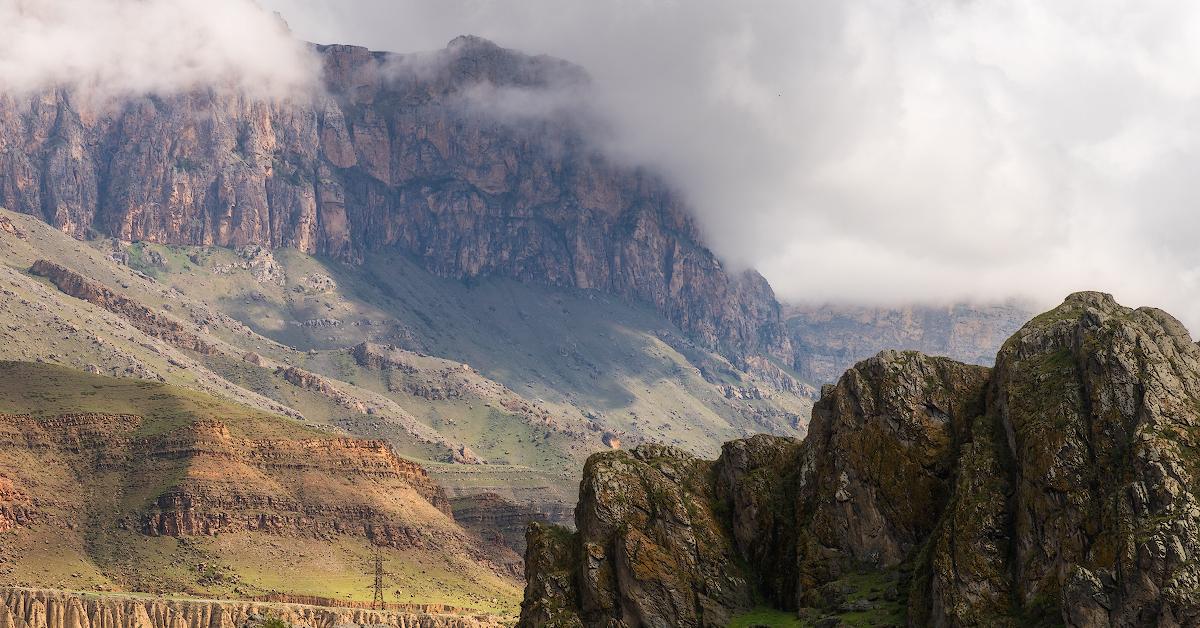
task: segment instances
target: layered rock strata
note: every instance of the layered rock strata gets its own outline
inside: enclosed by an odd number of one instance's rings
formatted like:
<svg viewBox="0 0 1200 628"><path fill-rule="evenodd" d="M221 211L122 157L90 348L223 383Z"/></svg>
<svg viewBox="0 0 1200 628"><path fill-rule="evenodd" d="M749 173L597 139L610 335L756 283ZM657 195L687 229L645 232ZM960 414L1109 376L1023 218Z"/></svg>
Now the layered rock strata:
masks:
<svg viewBox="0 0 1200 628"><path fill-rule="evenodd" d="M602 290L650 305L707 347L732 356L765 352L790 361L789 343L771 287L756 272L726 273L712 254L682 197L647 170L622 166L602 154L589 134L596 126L586 113L588 75L574 64L544 56L530 57L474 37L459 37L441 52L401 56L350 46L317 46L324 65L324 86L277 100L255 100L227 85L204 85L180 94L153 94L103 103L65 88L49 87L33 95L0 94L0 206L36 216L78 239L101 233L126 241L197 245L290 247L347 261L362 261L364 250L398 246L442 276L506 275L524 281Z"/></svg>
<svg viewBox="0 0 1200 628"><path fill-rule="evenodd" d="M238 628L257 618L268 616L278 618L290 624L324 628L349 625L392 626L399 628L481 628L499 625L485 617L310 606L299 604L168 599L114 595L79 594L56 590L9 588L0 590L0 628L174 628L180 626L201 626L211 628Z"/></svg>
<svg viewBox="0 0 1200 628"><path fill-rule="evenodd" d="M450 501L417 463L398 458L385 442L340 438L285 440L235 438L219 420L199 420L157 436L134 437L144 419L129 415L80 414L39 420L25 415L0 415L0 450L14 463L30 453L53 452L62 463L88 465L97 480L114 481L132 491L150 491L158 496L149 508L119 513L119 525L153 536L211 535L216 533L259 530L279 534L319 535L334 532L364 535L379 545L403 547L437 545L447 540L430 536L427 518L450 517ZM11 486L3 495L2 509L16 522L37 516L36 506L19 487L23 483L42 487L43 481L27 477L21 469L2 466ZM40 496L44 504L58 506L53 493ZM127 475L126 469L140 469L137 475Z"/></svg>
<svg viewBox="0 0 1200 628"><path fill-rule="evenodd" d="M544 514L508 501L495 493L482 494L451 498L451 506L455 521L466 529L473 532L486 541L513 549L519 556L524 556L526 548L525 530L528 523L548 524L548 517Z"/></svg>
<svg viewBox="0 0 1200 628"><path fill-rule="evenodd" d="M763 436L727 443L717 463L690 462L712 469L688 495L695 511L728 512L707 525L733 553L686 551L674 544L687 517L653 518L664 509L637 500L641 494L659 495L667 506L682 474L652 474L627 454L598 454L589 460L579 504L580 536L546 527L531 527L522 625L677 625L705 615L706 604L719 601L725 614L738 612L737 599L700 598L705 589L678 575L694 573L683 563L670 569L619 569L619 558L634 530L654 540L642 547L668 548L638 556L692 556L756 583L763 599L778 608L851 612L871 605L845 604L845 589L833 583L851 574L904 572L909 627L936 627L1065 625L1074 628L1200 625L1200 576L1194 563L1200 548L1196 486L1200 416L1200 349L1175 319L1155 308L1126 309L1102 293L1076 293L1057 308L1032 320L1002 346L992 370L910 352L886 351L849 369L836 386L824 387L805 442ZM683 597L653 596L661 591L679 591Z"/></svg>

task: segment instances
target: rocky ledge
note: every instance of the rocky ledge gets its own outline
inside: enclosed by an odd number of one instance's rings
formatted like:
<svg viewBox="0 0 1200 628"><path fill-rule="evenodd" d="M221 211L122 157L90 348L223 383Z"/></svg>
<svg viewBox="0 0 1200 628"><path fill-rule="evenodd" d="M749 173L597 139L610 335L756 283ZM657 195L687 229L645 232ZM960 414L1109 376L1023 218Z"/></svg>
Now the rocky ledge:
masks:
<svg viewBox="0 0 1200 628"><path fill-rule="evenodd" d="M889 613L911 627L1024 626L1066 625L1071 628L1200 625L1200 510L1195 487L1200 457L1200 350L1180 323L1160 309L1120 307L1107 293L1072 294L1061 306L1030 321L1003 345L992 369L906 352L885 351L848 369L836 386L825 386L805 441L765 436L727 443L718 461L703 461L662 445L594 455L587 463L576 513L579 532L535 524L528 529L527 586L521 626L721 626L760 600L822 626L878 624Z"/></svg>
<svg viewBox="0 0 1200 628"><path fill-rule="evenodd" d="M494 628L500 625L490 616L385 611L356 608L337 608L297 604L154 598L140 596L81 594L55 590L11 588L0 590L0 628L175 628L181 626L216 628L251 628L261 625L266 617L278 618L293 625L314 628L356 628L360 626L408 628Z"/></svg>

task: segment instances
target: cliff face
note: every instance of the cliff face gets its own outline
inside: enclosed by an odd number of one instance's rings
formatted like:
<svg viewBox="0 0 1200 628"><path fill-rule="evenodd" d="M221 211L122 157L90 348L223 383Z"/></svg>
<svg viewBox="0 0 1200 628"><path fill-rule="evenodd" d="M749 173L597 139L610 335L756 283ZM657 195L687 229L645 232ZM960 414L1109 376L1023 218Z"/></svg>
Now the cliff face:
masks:
<svg viewBox="0 0 1200 628"><path fill-rule="evenodd" d="M1103 293L1077 293L1054 310L1032 320L1002 346L992 370L906 352L887 351L848 370L836 386L825 386L804 443L762 436L726 444L710 492L696 491L690 500L730 512L718 525L718 535L733 545L768 603L813 618L813 607L838 615L877 610L881 616L905 607L909 627L1064 625L1074 628L1200 625L1199 579L1193 562L1199 547L1195 485L1200 400L1200 349L1176 320L1158 309L1125 309ZM535 625L536 610L556 605L560 626L573 617L585 625L600 625L587 613L588 563L572 572L570 543L539 527L531 531L524 625ZM591 490L585 479L577 512L609 512L608 539L641 526L642 508L620 511L621 496ZM663 586L666 577L647 570L615 574L617 591ZM593 475L626 464L604 453L588 462ZM651 619L616 615L625 626L653 625L670 617L664 612ZM883 576L871 597L850 583L874 577ZM646 488L650 494L666 492L672 484L661 479Z"/></svg>
<svg viewBox="0 0 1200 628"><path fill-rule="evenodd" d="M524 556L526 548L525 530L527 523L531 521L543 524L549 523L546 514L506 501L496 493L482 493L482 494L451 498L452 511L456 523L488 542L510 548L520 556Z"/></svg>
<svg viewBox="0 0 1200 628"><path fill-rule="evenodd" d="M125 492L158 496L120 514L117 525L152 536L211 535L220 533L259 530L281 534L317 535L330 532L365 535L381 546L422 546L430 540L424 531L434 510L449 518L450 501L418 464L396 457L386 443L343 438L284 440L234 438L220 421L200 420L158 436L134 437L144 422L140 416L89 414L43 419L0 414L0 449L8 460L0 467L7 478L1 520L6 526L37 518L42 510L59 511L71 507L68 496L53 490L55 474L44 477L36 469L22 468L22 462L49 456L79 473L92 475L95 482L117 482Z"/></svg>
<svg viewBox="0 0 1200 628"><path fill-rule="evenodd" d="M789 305L784 307L784 316L790 337L795 370L815 383L835 383L843 372L857 363L887 349L919 351L929 355L945 356L964 363L992 366L1000 345L1036 313L1019 304L1001 304L987 305L956 304L942 307L915 305L892 308L825 305L821 306Z"/></svg>
<svg viewBox="0 0 1200 628"><path fill-rule="evenodd" d="M650 305L705 345L736 356L761 350L790 361L789 341L769 284L753 271L734 276L725 273L708 249L684 201L653 174L619 165L603 156L589 140L590 126L579 104L589 78L579 67L549 57L528 57L474 37L458 37L443 52L398 56L349 46L317 47L325 62L325 90L272 101L252 100L224 86L199 86L187 93L98 103L86 96L50 87L31 97L0 96L0 205L37 216L79 239L97 231L125 240L180 244L287 246L361 263L362 251L395 244L432 271L445 276L505 275L527 281L602 290Z"/></svg>
<svg viewBox="0 0 1200 628"><path fill-rule="evenodd" d="M348 608L317 607L298 604L188 600L112 595L79 594L56 590L9 588L0 590L0 626L7 628L171 628L177 626L203 626L211 628L246 628L260 625L265 617L275 617L291 624L325 628L360 625L435 628L481 628L499 625L485 617L479 618L446 614L411 613ZM430 613L437 613L442 609L430 608Z"/></svg>

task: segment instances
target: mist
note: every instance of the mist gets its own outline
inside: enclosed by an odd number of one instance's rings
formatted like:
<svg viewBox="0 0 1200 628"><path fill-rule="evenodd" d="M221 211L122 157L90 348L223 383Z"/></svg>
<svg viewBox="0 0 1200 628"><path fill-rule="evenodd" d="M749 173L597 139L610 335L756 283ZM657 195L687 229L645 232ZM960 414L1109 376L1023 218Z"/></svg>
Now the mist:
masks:
<svg viewBox="0 0 1200 628"><path fill-rule="evenodd" d="M146 93L173 94L199 85L228 84L261 95L285 94L294 89L310 89L319 84L320 61L304 42L293 38L282 21L250 0L208 0L201 2L186 0L0 0L0 85L9 93L24 94L52 86L81 90L103 99Z"/></svg>
<svg viewBox="0 0 1200 628"><path fill-rule="evenodd" d="M1200 6L1183 2L1035 2L891 0L763 0L759 2L581 0L214 0L0 0L0 82L7 91L35 90L50 82L84 85L115 93L176 92L200 83L232 82L246 89L283 90L315 86L320 64L304 42L354 44L402 53L440 49L459 34L475 34L532 55L548 54L582 65L593 78L585 100L613 132L606 148L615 158L657 168L694 205L712 248L729 268L757 267L786 302L871 304L1026 299L1047 308L1075 289L1110 291L1123 305L1158 305L1200 330L1200 248L1193 244L1200 208ZM500 92L480 95L514 111L530 111L523 94ZM271 12L280 11L295 37Z"/></svg>
<svg viewBox="0 0 1200 628"><path fill-rule="evenodd" d="M733 2L477 0L399 1L264 0L264 5L283 14L299 37L403 52L441 48L457 34L475 34L530 54L550 54L582 65L593 76L600 104L619 134L612 151L658 168L685 193L699 214L713 250L731 267L754 266L768 278L782 301L874 303L1025 298L1048 307L1076 289L1111 291L1122 304L1160 306L1200 330L1200 249L1191 242L1200 222L1200 144L1200 6L1186 2L845 0Z"/></svg>

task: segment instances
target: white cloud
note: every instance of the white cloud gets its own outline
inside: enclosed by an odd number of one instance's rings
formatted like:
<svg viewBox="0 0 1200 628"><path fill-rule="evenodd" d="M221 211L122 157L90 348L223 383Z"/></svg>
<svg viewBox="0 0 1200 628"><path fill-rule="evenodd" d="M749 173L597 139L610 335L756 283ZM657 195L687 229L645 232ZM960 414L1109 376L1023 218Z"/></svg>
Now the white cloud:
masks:
<svg viewBox="0 0 1200 628"><path fill-rule="evenodd" d="M105 96L124 93L177 92L199 83L226 82L256 90L281 90L311 85L319 70L315 57L303 43L292 38L281 21L249 0L0 0L0 83L16 93L41 88L50 80L62 84L101 86Z"/></svg>
<svg viewBox="0 0 1200 628"><path fill-rule="evenodd" d="M878 302L1027 296L1048 304L1077 289L1109 290L1126 305L1157 304L1200 331L1200 247L1194 245L1200 214L1200 5L1179 0L811 0L687 0L262 0L268 10L280 10L300 39L404 52L439 49L459 34L475 34L530 54L550 54L582 65L594 78L596 108L607 113L618 132L615 154L656 165L690 197L716 250L731 265L755 265L784 299ZM248 0L0 0L0 78L19 87L46 76L77 80L102 79L131 90L177 88L201 77L237 75L244 81L301 82L313 68ZM521 94L498 93L487 96L520 107Z"/></svg>

